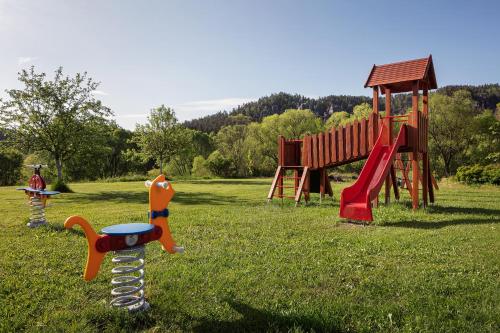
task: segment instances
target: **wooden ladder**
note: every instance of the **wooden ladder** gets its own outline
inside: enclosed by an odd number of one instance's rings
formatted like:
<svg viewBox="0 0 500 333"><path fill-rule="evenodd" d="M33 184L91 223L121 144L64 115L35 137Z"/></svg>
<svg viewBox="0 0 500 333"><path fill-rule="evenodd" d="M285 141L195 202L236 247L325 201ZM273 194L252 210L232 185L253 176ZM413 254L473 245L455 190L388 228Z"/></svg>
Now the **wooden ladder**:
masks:
<svg viewBox="0 0 500 333"><path fill-rule="evenodd" d="M296 207L299 203L303 192L306 201L308 201L310 195L307 184L309 173L309 168L306 166L278 166L267 198L269 203L273 198L273 197L294 199ZM294 180L294 185L286 185L284 180ZM293 176L286 176L286 170L293 170ZM284 192L289 189L293 189L293 195L287 194ZM278 192L276 195L276 188Z"/></svg>

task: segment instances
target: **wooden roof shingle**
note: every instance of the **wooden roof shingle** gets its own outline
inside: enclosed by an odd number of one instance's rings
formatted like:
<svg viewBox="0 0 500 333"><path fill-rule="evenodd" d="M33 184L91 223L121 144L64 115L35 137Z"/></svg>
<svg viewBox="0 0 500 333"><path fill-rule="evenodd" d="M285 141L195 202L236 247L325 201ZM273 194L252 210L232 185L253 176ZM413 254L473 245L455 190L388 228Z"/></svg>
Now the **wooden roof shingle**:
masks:
<svg viewBox="0 0 500 333"><path fill-rule="evenodd" d="M423 89L426 84L428 89L437 89L437 83L431 54L430 57L381 65L374 65L366 82L365 87L371 87L380 86L383 94L386 88L390 88L392 92L396 93L412 91L412 81L419 81L419 89Z"/></svg>

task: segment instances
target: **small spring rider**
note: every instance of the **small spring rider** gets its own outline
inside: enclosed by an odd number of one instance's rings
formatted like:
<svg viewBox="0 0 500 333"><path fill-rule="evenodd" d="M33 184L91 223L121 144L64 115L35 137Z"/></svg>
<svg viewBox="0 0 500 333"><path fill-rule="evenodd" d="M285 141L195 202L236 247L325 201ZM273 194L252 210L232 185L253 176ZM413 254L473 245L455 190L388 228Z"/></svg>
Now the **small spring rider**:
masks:
<svg viewBox="0 0 500 333"><path fill-rule="evenodd" d="M28 183L29 187L22 188L18 188L15 190L23 190L28 197L30 208L30 219L26 226L31 228L35 228L42 225L47 224L45 216L45 209L47 206L47 202L50 197L61 193L57 191L45 191L46 183L40 173L41 167L47 167L47 165L37 164L35 165L27 165L27 167L33 168L34 172Z"/></svg>
<svg viewBox="0 0 500 333"><path fill-rule="evenodd" d="M103 228L100 235L96 233L87 221L79 216L71 216L64 223L65 228L70 229L76 224L80 225L84 230L88 244L88 255L84 275L84 280L89 281L95 278L106 253L113 250L115 256L111 262L122 266L114 267L111 272L116 276L111 281L113 288L111 292L112 299L109 305L120 308L126 308L130 311L140 311L149 309L149 304L145 299L144 291L145 243L157 240L161 243L164 250L172 254L177 253L183 253L184 248L176 245L172 237L168 224L168 205L175 193L170 183L166 181L164 175L160 175L152 181L146 181L145 185L149 188L149 223L130 223L115 225Z"/></svg>

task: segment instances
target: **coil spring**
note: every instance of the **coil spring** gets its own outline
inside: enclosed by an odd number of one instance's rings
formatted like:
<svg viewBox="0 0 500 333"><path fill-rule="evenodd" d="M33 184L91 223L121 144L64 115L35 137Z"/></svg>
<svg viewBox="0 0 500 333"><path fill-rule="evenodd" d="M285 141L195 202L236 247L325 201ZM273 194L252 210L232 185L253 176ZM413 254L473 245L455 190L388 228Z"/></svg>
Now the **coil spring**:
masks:
<svg viewBox="0 0 500 333"><path fill-rule="evenodd" d="M30 198L30 221L27 226L34 227L47 223L46 222L45 213L45 209L44 204L40 197L34 196Z"/></svg>
<svg viewBox="0 0 500 333"><path fill-rule="evenodd" d="M111 307L126 308L130 311L145 310L149 308L149 304L145 301L144 290L145 283L144 278L145 248L143 244L135 247L114 252L115 256L111 261L116 264L129 264L134 262L138 262L137 266L127 265L119 266L112 269L112 273L118 275L112 279L111 283L114 288L111 292L112 299L110 303Z"/></svg>

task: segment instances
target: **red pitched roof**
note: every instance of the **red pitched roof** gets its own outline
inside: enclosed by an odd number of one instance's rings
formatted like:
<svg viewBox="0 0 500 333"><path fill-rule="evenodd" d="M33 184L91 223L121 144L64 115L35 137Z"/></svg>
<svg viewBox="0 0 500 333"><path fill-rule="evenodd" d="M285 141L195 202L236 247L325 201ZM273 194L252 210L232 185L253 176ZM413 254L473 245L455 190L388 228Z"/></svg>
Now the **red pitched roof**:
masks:
<svg viewBox="0 0 500 333"><path fill-rule="evenodd" d="M428 83L428 89L437 89L437 84L433 64L432 57L431 55L427 58L418 59L382 65L374 65L368 78L365 84L365 88L368 87L381 86L382 93L384 93L386 87L392 89L390 90L395 93L412 91L412 81L419 81L419 89L422 89L425 84Z"/></svg>

